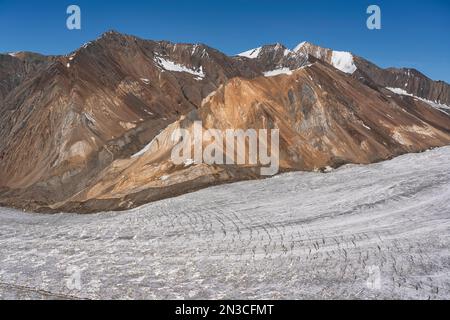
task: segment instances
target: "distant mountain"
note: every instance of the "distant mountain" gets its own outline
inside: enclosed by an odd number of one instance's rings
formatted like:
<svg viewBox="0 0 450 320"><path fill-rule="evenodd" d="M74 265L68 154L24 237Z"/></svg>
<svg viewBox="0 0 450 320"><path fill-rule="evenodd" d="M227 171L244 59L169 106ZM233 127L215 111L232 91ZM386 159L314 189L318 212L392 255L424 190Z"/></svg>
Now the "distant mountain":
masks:
<svg viewBox="0 0 450 320"><path fill-rule="evenodd" d="M126 209L150 201L176 195L218 183L259 178L259 166L237 165L233 166L197 164L175 165L170 161L170 151L174 144L169 138L177 127L192 130L194 121L201 120L205 128L280 129L280 165L282 170L317 170L349 163L371 163L402 154L450 144L450 118L446 104L450 104L448 84L431 80L413 69L382 69L350 53L334 51L302 42L293 51L280 44L268 45L231 57L202 44L176 44L164 41L149 41L111 31L66 56L48 57L30 53L0 54L0 204L37 211L64 211L87 212Z"/></svg>
<svg viewBox="0 0 450 320"><path fill-rule="evenodd" d="M10 92L18 86L26 79L52 61L52 57L43 56L35 53L23 52L20 52L1 55L0 53L0 101L4 99Z"/></svg>
<svg viewBox="0 0 450 320"><path fill-rule="evenodd" d="M341 52L319 47L310 43L304 42L295 47L294 51L304 53L331 64L338 69L353 75L353 77L369 85L374 85L380 87L400 88L410 94L439 104L450 105L450 85L442 81L433 81L415 69L405 68L393 68L383 69L368 61L349 52Z"/></svg>

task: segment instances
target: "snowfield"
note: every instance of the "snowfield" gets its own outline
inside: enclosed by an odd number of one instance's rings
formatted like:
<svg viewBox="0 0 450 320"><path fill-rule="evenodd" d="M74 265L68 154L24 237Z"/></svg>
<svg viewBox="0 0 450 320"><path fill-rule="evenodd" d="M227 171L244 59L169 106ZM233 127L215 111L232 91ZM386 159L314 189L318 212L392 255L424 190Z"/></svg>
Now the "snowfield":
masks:
<svg viewBox="0 0 450 320"><path fill-rule="evenodd" d="M334 51L332 51L331 65L345 73L352 74L358 69L354 63L354 59L352 54L348 52Z"/></svg>
<svg viewBox="0 0 450 320"><path fill-rule="evenodd" d="M237 183L215 187L146 205L131 211L90 215L61 214L55 215L29 214L9 209L0 209L0 297L4 299L16 298L133 299L227 299L366 299L370 298L425 299L450 298L450 146L419 154L405 155L390 161L366 166L346 166L328 173L291 173L264 180Z"/></svg>

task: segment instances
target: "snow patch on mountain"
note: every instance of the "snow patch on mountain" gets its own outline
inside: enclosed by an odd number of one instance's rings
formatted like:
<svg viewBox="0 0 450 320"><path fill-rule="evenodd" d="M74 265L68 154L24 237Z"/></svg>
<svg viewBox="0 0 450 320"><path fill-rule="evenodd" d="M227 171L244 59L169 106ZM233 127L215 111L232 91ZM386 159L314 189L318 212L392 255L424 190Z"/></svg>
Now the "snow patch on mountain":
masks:
<svg viewBox="0 0 450 320"><path fill-rule="evenodd" d="M288 75L292 75L293 72L299 70L307 68L313 65L313 63L310 63L294 70L292 70L286 67L281 67L277 69L269 71L264 72L264 76L267 77L271 77L283 74ZM311 80L312 82L312 79Z"/></svg>
<svg viewBox="0 0 450 320"><path fill-rule="evenodd" d="M356 64L355 66L353 56L352 54L348 52L336 51L332 51L331 64L336 68L344 73L353 74L357 69Z"/></svg>
<svg viewBox="0 0 450 320"><path fill-rule="evenodd" d="M282 67L284 68L281 68L265 72L264 71L264 76L267 77L271 77L283 74L290 75L292 74L292 70L288 69L290 68Z"/></svg>
<svg viewBox="0 0 450 320"><path fill-rule="evenodd" d="M250 59L254 59L258 57L262 49L262 47L258 47L258 48L253 49L243 52L239 54L238 55L238 56L243 57L249 58Z"/></svg>
<svg viewBox="0 0 450 320"><path fill-rule="evenodd" d="M387 87L385 88L392 92L400 95L404 95L412 97L426 103L432 107L438 110L447 114L450 114L450 106L441 103L437 101L433 101L422 98L409 93L405 90L401 88L397 88Z"/></svg>
<svg viewBox="0 0 450 320"><path fill-rule="evenodd" d="M400 95L405 95L412 96L414 95L410 94L405 90L400 88L396 88L386 87L386 89L390 90L390 91Z"/></svg>
<svg viewBox="0 0 450 320"><path fill-rule="evenodd" d="M367 130L371 130L371 128L363 122L362 123L363 127L367 129Z"/></svg>
<svg viewBox="0 0 450 320"><path fill-rule="evenodd" d="M202 65L199 69L195 70L187 67L165 59L161 57L156 57L155 60L159 66L168 71L179 72L183 72L191 74L195 76L196 76L195 80L202 80L205 76Z"/></svg>

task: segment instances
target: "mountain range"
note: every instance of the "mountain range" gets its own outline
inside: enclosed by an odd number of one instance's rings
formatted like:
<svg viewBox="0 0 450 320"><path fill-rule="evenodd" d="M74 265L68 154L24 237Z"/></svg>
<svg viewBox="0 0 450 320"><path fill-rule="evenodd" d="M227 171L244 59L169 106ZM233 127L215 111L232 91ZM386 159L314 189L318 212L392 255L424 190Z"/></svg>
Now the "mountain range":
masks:
<svg viewBox="0 0 450 320"><path fill-rule="evenodd" d="M174 131L180 128L192 130L195 121L202 121L204 128L233 129L280 129L280 171L306 170L326 171L349 163L366 164L389 159L402 154L421 151L450 144L450 84L430 79L415 69L382 68L349 52L336 51L303 42L291 50L280 44L268 45L231 56L202 44L177 44L165 41L152 41L110 31L66 56L48 56L27 52L0 54L0 205L40 212L75 212L84 213L111 210L124 210L152 201L174 196L216 184L260 178L258 165L211 165L191 163L175 165L169 156L174 144L171 138Z"/></svg>

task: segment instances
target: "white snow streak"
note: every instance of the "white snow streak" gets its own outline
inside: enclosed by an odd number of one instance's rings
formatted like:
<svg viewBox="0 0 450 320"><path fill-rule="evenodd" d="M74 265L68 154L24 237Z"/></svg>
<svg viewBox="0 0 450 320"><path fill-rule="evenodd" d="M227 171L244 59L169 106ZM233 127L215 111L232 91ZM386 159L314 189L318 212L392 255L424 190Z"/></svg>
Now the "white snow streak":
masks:
<svg viewBox="0 0 450 320"><path fill-rule="evenodd" d="M291 75L292 73L292 71L288 68L284 67L282 68L281 68L265 72L264 71L264 76L267 77L271 77L283 74L287 75Z"/></svg>
<svg viewBox="0 0 450 320"><path fill-rule="evenodd" d="M450 111L450 106L443 104L440 103L436 101L433 101L422 98L409 93L405 90L401 88L398 88L386 87L386 89L390 90L390 91L400 95L404 95L412 97L426 103L432 107L444 113L448 114Z"/></svg>
<svg viewBox="0 0 450 320"><path fill-rule="evenodd" d="M203 67L201 65L199 69L195 70L187 67L165 59L161 57L155 57L155 59L158 65L164 69L168 71L179 72L183 72L191 74L195 76L196 76L195 80L199 80L204 79L205 75L203 71Z"/></svg>

